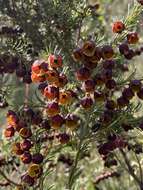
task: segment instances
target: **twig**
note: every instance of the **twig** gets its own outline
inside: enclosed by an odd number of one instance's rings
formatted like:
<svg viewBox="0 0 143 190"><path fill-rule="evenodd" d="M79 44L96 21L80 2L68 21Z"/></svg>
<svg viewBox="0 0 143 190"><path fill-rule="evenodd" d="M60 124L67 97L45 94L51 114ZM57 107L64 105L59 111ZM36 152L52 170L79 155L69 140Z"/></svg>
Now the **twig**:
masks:
<svg viewBox="0 0 143 190"><path fill-rule="evenodd" d="M17 183L7 177L4 172L0 170L0 175L5 178L5 180L11 184L13 184L15 186L19 186L21 185Z"/></svg>

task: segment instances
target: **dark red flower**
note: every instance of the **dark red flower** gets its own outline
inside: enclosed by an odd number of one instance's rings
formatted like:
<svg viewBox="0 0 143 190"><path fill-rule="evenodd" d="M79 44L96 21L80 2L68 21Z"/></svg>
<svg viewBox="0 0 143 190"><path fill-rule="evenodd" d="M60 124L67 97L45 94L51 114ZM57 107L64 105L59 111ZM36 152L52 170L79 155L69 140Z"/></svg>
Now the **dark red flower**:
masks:
<svg viewBox="0 0 143 190"><path fill-rule="evenodd" d="M125 31L125 26L123 22L119 21L117 21L113 23L112 30L114 33L121 33L124 29Z"/></svg>
<svg viewBox="0 0 143 190"><path fill-rule="evenodd" d="M36 164L39 164L43 162L43 158L44 159L42 154L38 153L37 153L33 155L32 158L32 162Z"/></svg>

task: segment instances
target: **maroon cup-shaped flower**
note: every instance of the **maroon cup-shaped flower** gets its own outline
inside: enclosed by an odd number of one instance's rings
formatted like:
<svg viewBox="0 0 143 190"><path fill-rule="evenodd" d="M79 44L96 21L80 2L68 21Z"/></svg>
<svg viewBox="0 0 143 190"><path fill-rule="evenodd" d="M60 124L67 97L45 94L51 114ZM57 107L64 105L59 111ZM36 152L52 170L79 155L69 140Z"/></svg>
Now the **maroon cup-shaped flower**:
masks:
<svg viewBox="0 0 143 190"><path fill-rule="evenodd" d="M48 86L47 82L43 82L39 84L38 89L39 90L40 90L43 95L44 89Z"/></svg>
<svg viewBox="0 0 143 190"><path fill-rule="evenodd" d="M32 124L37 125L41 124L42 120L42 116L40 112L38 111L36 112L35 113L32 119Z"/></svg>
<svg viewBox="0 0 143 190"><path fill-rule="evenodd" d="M131 32L133 33L128 33L127 36L127 40L129 44L136 44L139 40L138 33L136 32Z"/></svg>
<svg viewBox="0 0 143 190"><path fill-rule="evenodd" d="M120 53L124 55L128 53L129 51L129 47L127 43L123 43L119 45L119 49Z"/></svg>
<svg viewBox="0 0 143 190"><path fill-rule="evenodd" d="M84 67L80 68L76 73L76 76L77 80L81 81L85 81L89 79L90 77L90 70L88 68Z"/></svg>
<svg viewBox="0 0 143 190"><path fill-rule="evenodd" d="M17 155L22 155L23 153L23 151L20 146L20 143L16 142L18 143L13 143L12 146L12 153L16 154Z"/></svg>
<svg viewBox="0 0 143 190"><path fill-rule="evenodd" d="M112 71L111 69L107 69L102 71L102 75L105 81L107 80L111 80L112 78L112 74L113 76Z"/></svg>
<svg viewBox="0 0 143 190"><path fill-rule="evenodd" d="M136 92L140 91L142 84L140 80L133 80L129 83L131 84L129 85L131 89L135 92Z"/></svg>
<svg viewBox="0 0 143 190"><path fill-rule="evenodd" d="M104 46L103 47L101 51L103 60L104 59L111 59L114 55L114 51L112 47L113 46L108 45L106 45Z"/></svg>
<svg viewBox="0 0 143 190"><path fill-rule="evenodd" d="M86 41L83 46L82 49L82 53L87 56L90 57L92 57L94 55L95 49L95 43L92 41Z"/></svg>
<svg viewBox="0 0 143 190"><path fill-rule="evenodd" d="M24 152L21 156L20 158L23 163L25 164L29 164L31 162L32 158L31 154L28 152Z"/></svg>
<svg viewBox="0 0 143 190"><path fill-rule="evenodd" d="M72 129L76 128L78 125L79 118L75 115L73 114L68 114L65 119L65 125L68 127Z"/></svg>
<svg viewBox="0 0 143 190"><path fill-rule="evenodd" d="M129 51L125 53L124 52L124 56L127 60L131 60L135 55L135 52L131 49L129 49Z"/></svg>
<svg viewBox="0 0 143 190"><path fill-rule="evenodd" d="M130 88L125 88L122 93L122 96L129 100L133 98L134 96L135 95L133 90L129 87Z"/></svg>
<svg viewBox="0 0 143 190"><path fill-rule="evenodd" d="M111 79L107 81L106 84L106 88L110 89L110 90L115 88L116 87L116 83L114 79Z"/></svg>
<svg viewBox="0 0 143 190"><path fill-rule="evenodd" d="M129 100L122 96L117 99L117 103L119 107L119 108L123 108L127 106L129 104Z"/></svg>
<svg viewBox="0 0 143 190"><path fill-rule="evenodd" d="M114 110L116 107L116 102L113 100L107 100L105 104L105 107L110 110Z"/></svg>
<svg viewBox="0 0 143 190"><path fill-rule="evenodd" d="M121 21L117 21L113 23L112 30L114 33L122 33L123 30L125 30L125 26L123 22Z"/></svg>
<svg viewBox="0 0 143 190"><path fill-rule="evenodd" d="M37 153L33 155L32 158L32 162L36 164L39 164L43 162L43 158L44 159L42 154L38 153Z"/></svg>
<svg viewBox="0 0 143 190"><path fill-rule="evenodd" d="M30 138L32 136L32 132L30 128L26 128L24 127L20 129L19 134L22 138Z"/></svg>
<svg viewBox="0 0 143 190"><path fill-rule="evenodd" d="M62 116L58 114L59 115L56 115L50 118L51 127L55 129L57 129L61 128L64 122L64 120L63 116Z"/></svg>
<svg viewBox="0 0 143 190"><path fill-rule="evenodd" d="M104 76L103 78L102 74L97 74L94 79L97 86L101 86L102 85L105 83Z"/></svg>
<svg viewBox="0 0 143 190"><path fill-rule="evenodd" d="M115 60L105 60L103 63L103 68L106 69L113 69L115 66L115 62L116 64Z"/></svg>
<svg viewBox="0 0 143 190"><path fill-rule="evenodd" d="M70 136L68 134L64 133L63 133L58 136L58 137L61 144L65 144L69 142L70 138Z"/></svg>
<svg viewBox="0 0 143 190"><path fill-rule="evenodd" d="M87 92L93 92L95 89L95 81L91 79L87 80L83 83L83 89Z"/></svg>
<svg viewBox="0 0 143 190"><path fill-rule="evenodd" d="M44 95L47 99L52 100L57 99L59 96L59 88L56 87L51 85L48 85L44 90Z"/></svg>
<svg viewBox="0 0 143 190"><path fill-rule="evenodd" d="M30 186L33 186L34 184L34 178L30 177L28 174L24 174L23 176L22 174L21 180L25 183Z"/></svg>
<svg viewBox="0 0 143 190"><path fill-rule="evenodd" d="M23 151L29 151L32 146L31 141L27 139L24 139L26 140L22 140L24 141L20 143L20 146Z"/></svg>
<svg viewBox="0 0 143 190"><path fill-rule="evenodd" d="M48 103L48 104L46 108L46 111L48 115L49 116L53 116L59 114L60 110L59 105L57 102L52 102Z"/></svg>
<svg viewBox="0 0 143 190"><path fill-rule="evenodd" d="M84 97L81 101L80 103L81 105L84 109L88 109L92 107L93 103L93 101L91 97Z"/></svg>
<svg viewBox="0 0 143 190"><path fill-rule="evenodd" d="M10 125L9 127L8 125L4 132L4 136L7 138L13 137L15 133L15 131L14 127Z"/></svg>
<svg viewBox="0 0 143 190"><path fill-rule="evenodd" d="M73 52L72 56L75 62L76 61L77 62L82 60L83 57L82 50L81 48L76 48Z"/></svg>

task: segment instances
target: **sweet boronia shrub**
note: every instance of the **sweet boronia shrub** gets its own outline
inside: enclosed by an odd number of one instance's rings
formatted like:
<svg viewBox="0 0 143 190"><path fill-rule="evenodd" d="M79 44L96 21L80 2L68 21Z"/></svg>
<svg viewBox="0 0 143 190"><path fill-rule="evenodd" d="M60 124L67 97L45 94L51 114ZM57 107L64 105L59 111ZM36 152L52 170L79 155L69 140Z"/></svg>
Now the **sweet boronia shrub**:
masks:
<svg viewBox="0 0 143 190"><path fill-rule="evenodd" d="M84 171L83 171L79 162L87 157L92 162L91 152L96 148L106 170L94 179L93 180L93 189L100 189L100 182L108 178L115 177L119 179L123 171L126 170L128 174L136 185L135 188L143 190L142 167L141 162L142 144L138 141L137 134L142 135L143 125L143 117L137 114L141 109L141 102L143 99L143 87L142 78L136 78L135 71L130 71L129 67L129 63L135 61L137 57L143 53L143 47L140 42L140 35L136 29L137 21L142 12L143 0L138 0L135 4L132 10L124 20L116 20L110 29L114 37L114 40L100 41L91 37L85 40L81 39L81 43L71 52L73 64L68 66L64 59L64 51L63 55L55 47L55 51L46 53L31 62L31 68L27 69L17 56L2 54L0 61L0 71L3 76L16 72L16 76L22 79L26 84L24 105L18 109L8 109L6 118L7 120L7 125L4 129L3 134L2 153L4 158L0 160L1 169L0 173L4 181L0 185L7 189L11 189L16 188L17 190L30 189L48 190L54 188L54 180L51 173L56 172L55 168L58 161L68 165L68 176L66 176L65 185L61 189L74 189L81 190L81 186L77 186L78 180ZM32 104L28 98L31 83L35 84L35 92L36 98ZM5 28L5 33L12 33L13 35L23 33L19 27L12 30ZM8 104L4 96L8 89L5 89L2 95L1 108L7 108ZM128 156L132 152L137 161L136 167L132 165L132 158ZM51 182L47 184L47 178L51 178ZM9 175L15 170L14 176ZM10 153L5 155L5 149ZM68 152L67 156L63 153Z"/></svg>

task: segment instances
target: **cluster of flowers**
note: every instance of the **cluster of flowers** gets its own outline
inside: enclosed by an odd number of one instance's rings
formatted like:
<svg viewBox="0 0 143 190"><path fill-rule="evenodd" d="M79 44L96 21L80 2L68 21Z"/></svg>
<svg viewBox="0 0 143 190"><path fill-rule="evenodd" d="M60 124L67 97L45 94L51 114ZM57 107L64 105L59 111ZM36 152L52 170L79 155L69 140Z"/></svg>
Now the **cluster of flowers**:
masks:
<svg viewBox="0 0 143 190"><path fill-rule="evenodd" d="M22 112L17 113L11 110L8 111L7 115L7 119L8 125L4 131L4 136L9 139L10 139L15 136L16 138L12 144L12 153L20 158L21 162L27 166L27 171L21 177L21 184L22 186L27 185L31 186L35 185L38 178L42 175L43 169L42 170L44 157L47 156L43 153L37 152L35 147L37 143L48 142L52 142L55 138L58 139L59 143L62 144L68 143L70 139L70 136L66 133L64 132L51 135L49 131L51 128L47 119L43 119L41 113L32 110L31 108L25 107ZM38 129L45 129L43 133L45 134L38 135L37 140L36 142L35 139L35 134ZM74 126L75 128L75 120L73 121L67 119L68 126L73 127ZM54 123L59 126L56 120L54 120ZM44 149L41 150L44 151ZM61 127L61 122L60 125Z"/></svg>
<svg viewBox="0 0 143 190"><path fill-rule="evenodd" d="M129 82L126 86L119 86L116 80L118 80L115 74L119 71L120 67L117 59L113 49L111 45L105 45L102 47L96 47L94 41L89 41L84 44L82 48L79 48L74 51L73 56L75 61L81 61L84 65L76 72L76 76L77 80L82 82L82 89L86 92L86 96L81 101L81 105L85 108L90 108L93 104L93 102L97 103L99 102L104 102L105 108L105 112L100 120L102 120L102 126L105 121L105 125L112 120L112 113L129 105L130 101L136 94L141 100L143 97L143 93L142 84L140 80L133 80ZM131 33L127 35L128 40L130 38L129 43L119 44L119 53L123 54L127 56L131 50L129 49L128 44L136 42L134 38L138 38L136 33ZM122 91L121 96L116 98L114 92L118 91L118 92ZM94 75L95 68L97 68L96 73ZM117 23L113 24L116 25Z"/></svg>
<svg viewBox="0 0 143 190"><path fill-rule="evenodd" d="M108 154L118 148L124 148L128 145L127 144L123 138L119 137L118 137L115 135L110 135L108 138L108 142L105 143L101 145L100 146L98 150L99 152L102 156L103 160L105 160L106 162L107 156Z"/></svg>
<svg viewBox="0 0 143 190"><path fill-rule="evenodd" d="M82 66L78 70L76 73L77 80L81 82L82 90L85 91L85 96L81 100L81 106L86 109L90 108L94 105L98 106L98 102L100 102L100 105L103 105L103 112L99 117L96 123L92 128L96 133L97 129L107 128L111 123L117 119L120 114L129 106L131 101L135 96L142 100L143 100L143 86L141 80L136 80L138 79L131 80L121 86L118 80L119 75L115 73L120 73L122 63L119 62L118 58L121 57L126 60L130 60L134 57L141 54L143 51L142 47L135 49L130 48L139 42L139 37L137 32L128 32L125 41L120 44L117 48L113 49L113 45L108 45L98 46L92 41L88 41L84 43L82 47L77 48L73 53L73 57L76 62L80 62ZM112 139L99 146L98 151L103 156L105 161L105 165L116 165L116 161L112 159L112 163L108 163L107 155L111 152L118 148L126 148L127 144L124 139L120 136L115 135ZM113 25L112 29L114 33L122 33L126 28L124 23L120 21L116 21ZM120 126L125 132L134 128L131 125L120 121ZM142 123L138 127L142 130ZM128 71L128 68L125 70Z"/></svg>
<svg viewBox="0 0 143 190"><path fill-rule="evenodd" d="M65 114L64 110L62 115L62 108L65 107L65 108L70 104L71 104L75 97L75 93L71 90L63 89L67 83L67 79L64 74L60 74L55 67L50 66L50 64L44 61L38 61L40 60L34 62L32 66L32 72L31 77L34 82L45 82L39 84L39 88L46 100L46 105L43 110L37 111L34 112L31 108L25 107L21 111L17 112L9 110L7 114L7 119L8 125L4 132L5 137L10 139L15 136L24 139L19 141L16 140L12 145L12 152L17 155L24 164L28 165L27 172L21 177L22 183L32 186L36 183L36 179L40 177L42 173L42 167L44 155L39 152L35 152L35 147L37 142L34 141L35 132L40 128L35 128L35 126L45 129L44 133L49 135L43 137L40 141L41 142L54 140L56 138L62 144L68 143L70 139L70 135L68 134L67 130L72 130L78 127L79 123L79 119L76 115L72 114L68 114L68 110ZM64 124L66 127L59 133L54 133L50 136L49 130L54 131L61 128ZM55 56L50 56L52 61L54 60L53 64L57 65L62 63L61 56L57 63Z"/></svg>
<svg viewBox="0 0 143 190"><path fill-rule="evenodd" d="M46 112L50 122L52 129L60 129L63 125L64 124L67 128L74 129L78 127L79 123L79 119L76 115L68 113L68 111L63 111L67 113L62 113L63 107L66 108L70 105L71 105L74 100L76 97L76 93L70 89L66 89L66 85L68 82L67 76L61 72L60 71L63 65L62 64L62 57L59 55L50 55L47 61L42 60L38 60L33 63L32 68L32 73L31 77L33 82L42 82L39 86L39 88L46 102L47 102L46 107ZM67 115L62 115L65 114Z"/></svg>
<svg viewBox="0 0 143 190"><path fill-rule="evenodd" d="M127 34L126 39L121 45L120 43L119 50L121 54L122 55L123 55L125 59L130 60L134 57L140 55L141 55L141 54L143 51L143 47L139 48L134 50L129 47L129 45L137 44L139 41L139 37L137 32L131 32ZM118 21L113 24L113 28L112 29L114 33L122 33L126 28L123 22L122 21Z"/></svg>
<svg viewBox="0 0 143 190"><path fill-rule="evenodd" d="M11 138L15 135L21 136L20 137L20 141L16 141L13 143L12 144L12 153L20 157L21 162L24 164L28 165L28 168L26 173L21 177L22 181L23 182L31 186L33 185L37 178L41 176L42 172L42 163L44 158L42 154L40 152L32 153L32 152L34 149L34 143L32 137L33 136L31 127L28 124L25 119L27 119L33 123L33 125L36 125L40 123L41 122L37 117L37 113L32 112L32 110L28 109L24 111L25 112L27 116L19 118L21 117L13 111L11 110L8 111L7 115L7 119L8 125L4 132L5 137L7 138Z"/></svg>
<svg viewBox="0 0 143 190"><path fill-rule="evenodd" d="M140 80L131 80L127 86L119 88L116 80L116 73L120 68L116 59L116 55L111 45L105 45L101 47L97 47L93 41L86 41L81 48L76 49L73 53L73 57L75 61L79 61L83 63L82 67L77 70L75 74L77 80L81 86L82 93L80 99L78 96L78 100L81 107L86 110L92 108L95 104L99 103L103 103L103 112L100 116L98 123L99 127L104 127L110 124L126 106L128 106L131 100L136 94L141 99L143 99L143 91L142 84ZM77 99L77 95L74 91L67 89L67 85L68 81L67 76L61 72L63 66L62 61L62 57L59 55L50 55L47 60L37 60L33 63L32 67L32 71L31 78L33 82L40 83L39 88L46 102L46 108L45 110L49 120L51 128L54 130L60 129L65 131L64 127L68 129L75 129L79 124L79 119L77 115L71 114L61 108L67 108ZM123 148L127 146L127 143L120 137L115 135L107 142L101 145L98 149L99 152L102 156L105 161L105 165L117 165L116 160L110 160L110 164L107 156L111 152L118 148ZM127 34L127 41L124 43L119 45L119 53L127 59L131 59L129 55L131 51L135 52L129 48L129 45L137 43L139 39L137 33L132 33ZM61 134L63 140L62 143L66 143L70 140L70 136L65 132ZM125 131L131 130L129 129L133 128L129 125L123 123L122 126ZM121 96L117 98L114 94L115 91L119 91L122 90ZM114 33L116 26L120 22L114 24ZM94 75L95 67L98 72Z"/></svg>
<svg viewBox="0 0 143 190"><path fill-rule="evenodd" d="M77 115L71 114L61 108L68 108L72 103L78 99L78 102L82 109L88 110L98 103L103 104L103 112L100 116L98 123L94 126L92 130L96 127L104 127L110 124L126 106L128 106L131 100L136 94L141 99L143 99L143 93L142 84L140 80L132 80L124 87L119 88L116 76L116 72L122 68L118 64L114 50L111 45L105 45L101 47L97 47L93 41L86 41L81 48L77 48L73 53L73 57L76 62L81 62L82 66L75 73L76 80L78 81L79 87L82 91L81 96L77 98L77 94L72 90L67 89L68 80L66 75L61 72L63 65L63 61L61 55L50 55L47 60L37 60L33 63L32 68L32 72L31 77L33 82L40 83L38 87L42 94L45 99L46 105L45 110L52 129L56 130L58 129L65 130L63 126L69 129L75 129L79 124L79 119ZM110 164L107 158L108 154L113 151L117 148L123 148L127 146L126 142L120 137L115 135L113 138L99 147L99 152L103 157L104 155L105 165L117 165L116 160L110 160ZM134 44L138 42L139 38L137 34L132 32L127 35L127 39L126 43L120 44L119 47L119 54L123 55L127 60L128 58L127 54L130 52L129 44ZM122 128L126 131L133 128L131 126L123 123ZM68 133L63 133L64 139L66 143L70 140ZM120 97L115 97L114 92L122 90ZM94 74L95 68L98 72ZM114 23L114 27L115 27L117 23Z"/></svg>

